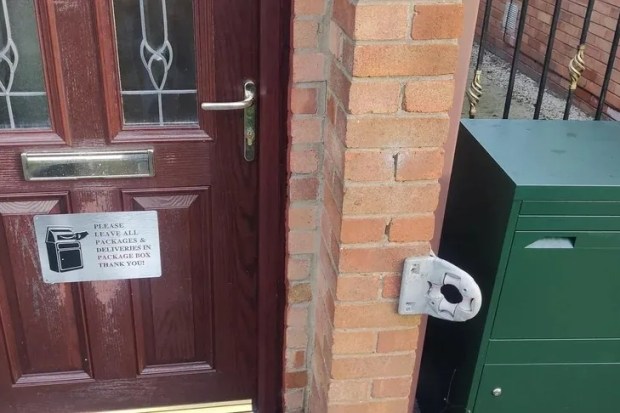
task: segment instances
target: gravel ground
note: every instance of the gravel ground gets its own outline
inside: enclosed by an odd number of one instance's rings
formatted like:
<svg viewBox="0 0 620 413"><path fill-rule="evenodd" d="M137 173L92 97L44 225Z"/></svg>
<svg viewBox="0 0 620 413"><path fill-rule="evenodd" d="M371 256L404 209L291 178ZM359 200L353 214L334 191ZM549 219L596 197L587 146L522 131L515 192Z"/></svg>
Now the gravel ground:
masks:
<svg viewBox="0 0 620 413"><path fill-rule="evenodd" d="M479 104L477 118L483 119L488 118L502 118L504 105L510 74L510 64L486 50L482 69L483 71L482 78L483 94ZM538 82L517 71L510 114L510 119L532 119L538 92ZM541 111L541 119L562 119L565 105L565 99L557 96L547 89L544 96ZM577 108L572 107L570 119L587 120L592 118ZM474 45L468 82L469 86L474 73L477 58L478 46ZM466 96L463 108L463 117L468 117L469 109L469 102Z"/></svg>

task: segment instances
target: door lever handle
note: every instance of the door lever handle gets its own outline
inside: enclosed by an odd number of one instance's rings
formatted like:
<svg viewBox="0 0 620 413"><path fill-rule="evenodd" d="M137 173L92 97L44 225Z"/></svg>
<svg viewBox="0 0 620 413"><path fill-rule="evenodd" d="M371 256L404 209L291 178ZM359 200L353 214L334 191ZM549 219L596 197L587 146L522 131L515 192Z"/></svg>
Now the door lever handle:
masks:
<svg viewBox="0 0 620 413"><path fill-rule="evenodd" d="M235 102L207 102L201 103L201 109L207 111L240 110L244 110L244 155L244 159L249 162L254 160L256 155L256 104L256 85L251 79L244 82L244 92L245 96L244 100Z"/></svg>
<svg viewBox="0 0 620 413"><path fill-rule="evenodd" d="M245 95L244 100L233 102L205 102L201 103L201 109L207 111L237 110L246 109L254 105L255 101L256 93L256 87L254 81L249 80L244 83L244 91Z"/></svg>

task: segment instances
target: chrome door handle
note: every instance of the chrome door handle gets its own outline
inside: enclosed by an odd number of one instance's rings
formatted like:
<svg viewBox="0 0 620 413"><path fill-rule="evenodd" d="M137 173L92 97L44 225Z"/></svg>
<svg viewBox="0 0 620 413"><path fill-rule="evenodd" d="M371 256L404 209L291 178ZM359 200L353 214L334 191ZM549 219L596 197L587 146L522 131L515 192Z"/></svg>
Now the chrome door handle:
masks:
<svg viewBox="0 0 620 413"><path fill-rule="evenodd" d="M254 81L249 80L244 83L244 90L245 96L244 100L240 101L232 102L205 102L201 103L201 109L207 111L237 110L246 109L254 105L255 101L256 93L256 87Z"/></svg>
<svg viewBox="0 0 620 413"><path fill-rule="evenodd" d="M244 100L235 102L207 102L201 103L201 109L207 111L238 110L244 110L244 159L249 162L254 160L256 155L256 116L256 86L253 81L247 80L244 84L244 90L245 96Z"/></svg>

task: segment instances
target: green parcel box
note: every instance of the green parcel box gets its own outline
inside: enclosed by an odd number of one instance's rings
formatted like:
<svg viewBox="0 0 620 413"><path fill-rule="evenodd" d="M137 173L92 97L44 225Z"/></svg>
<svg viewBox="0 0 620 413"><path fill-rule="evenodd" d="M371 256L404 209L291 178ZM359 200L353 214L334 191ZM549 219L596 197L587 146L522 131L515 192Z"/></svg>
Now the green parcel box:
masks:
<svg viewBox="0 0 620 413"><path fill-rule="evenodd" d="M479 413L579 413L620 412L620 122L532 121L508 120L466 120L461 125L449 193L439 255L471 274L479 285L483 295L482 309L475 319L462 323L453 323L429 318L418 389L418 398L422 413L462 412Z"/></svg>

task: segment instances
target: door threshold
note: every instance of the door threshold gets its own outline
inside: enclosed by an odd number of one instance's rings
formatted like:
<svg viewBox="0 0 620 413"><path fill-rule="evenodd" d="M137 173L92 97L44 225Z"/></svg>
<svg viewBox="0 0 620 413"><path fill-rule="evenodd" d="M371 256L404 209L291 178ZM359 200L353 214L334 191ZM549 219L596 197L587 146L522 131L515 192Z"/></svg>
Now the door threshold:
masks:
<svg viewBox="0 0 620 413"><path fill-rule="evenodd" d="M237 401L210 403L157 407L139 408L109 411L99 412L102 413L173 413L177 412L182 413L253 413L252 400L240 400Z"/></svg>

